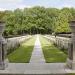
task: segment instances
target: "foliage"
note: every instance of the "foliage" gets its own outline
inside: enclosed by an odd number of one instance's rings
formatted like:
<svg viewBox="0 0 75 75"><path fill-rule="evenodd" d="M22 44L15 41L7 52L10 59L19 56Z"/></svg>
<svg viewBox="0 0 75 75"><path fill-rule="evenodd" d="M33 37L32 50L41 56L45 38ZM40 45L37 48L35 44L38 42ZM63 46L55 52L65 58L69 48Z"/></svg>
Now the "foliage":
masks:
<svg viewBox="0 0 75 75"><path fill-rule="evenodd" d="M69 32L71 31L69 27L69 23L68 22L75 19L75 9L73 8L65 8L61 9L53 8L46 8L38 6L36 6L32 8L24 8L24 10L18 9L17 9L13 11L1 11L0 14L0 20L4 20L6 24L6 27L4 33L5 36L11 35L22 34L34 34L38 33L47 34L55 32L55 33L62 32Z"/></svg>

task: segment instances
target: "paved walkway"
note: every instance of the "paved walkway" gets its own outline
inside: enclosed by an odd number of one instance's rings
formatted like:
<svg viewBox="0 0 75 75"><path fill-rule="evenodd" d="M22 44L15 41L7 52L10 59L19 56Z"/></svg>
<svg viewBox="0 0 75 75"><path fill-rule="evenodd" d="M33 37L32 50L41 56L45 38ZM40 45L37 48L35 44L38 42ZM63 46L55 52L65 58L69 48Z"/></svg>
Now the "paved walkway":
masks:
<svg viewBox="0 0 75 75"><path fill-rule="evenodd" d="M7 74L12 75L12 74L15 75L19 75L17 74L21 75L25 74L26 75L34 75L32 74L37 75L35 74L39 75L43 74L41 75L64 75L68 72L65 70L65 63L9 63L8 68L7 66L6 70L0 70L0 75L4 75L2 74L7 75L5 74L9 75Z"/></svg>
<svg viewBox="0 0 75 75"><path fill-rule="evenodd" d="M34 48L31 58L30 63L45 63L45 61L42 50L41 45L39 39L39 35L35 35L37 36Z"/></svg>

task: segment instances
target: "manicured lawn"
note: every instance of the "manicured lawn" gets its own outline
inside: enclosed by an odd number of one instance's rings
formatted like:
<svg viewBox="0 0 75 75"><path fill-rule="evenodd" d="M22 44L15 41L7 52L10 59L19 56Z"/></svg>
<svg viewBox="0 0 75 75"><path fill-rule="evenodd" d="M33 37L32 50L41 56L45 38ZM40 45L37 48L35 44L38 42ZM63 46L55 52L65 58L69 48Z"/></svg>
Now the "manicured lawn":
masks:
<svg viewBox="0 0 75 75"><path fill-rule="evenodd" d="M61 62L65 62L67 57L67 55L56 47L50 42L46 39L41 36L40 37L40 41L41 43L44 56L47 63L52 63Z"/></svg>
<svg viewBox="0 0 75 75"><path fill-rule="evenodd" d="M33 50L35 41L35 37L33 36L32 38L28 40L23 43L22 44L22 45L13 52L10 54L8 56L9 61L13 63L28 63L30 60L31 55Z"/></svg>

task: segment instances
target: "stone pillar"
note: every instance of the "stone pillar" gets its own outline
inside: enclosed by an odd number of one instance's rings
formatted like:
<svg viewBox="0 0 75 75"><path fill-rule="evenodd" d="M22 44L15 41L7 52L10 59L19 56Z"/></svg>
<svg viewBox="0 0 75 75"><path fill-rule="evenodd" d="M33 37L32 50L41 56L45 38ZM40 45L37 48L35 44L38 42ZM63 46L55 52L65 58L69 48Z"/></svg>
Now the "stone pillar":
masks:
<svg viewBox="0 0 75 75"><path fill-rule="evenodd" d="M2 34L3 32L5 27L5 23L0 21L0 70L4 70L5 68L5 62L6 50L6 42L4 38L3 39Z"/></svg>
<svg viewBox="0 0 75 75"><path fill-rule="evenodd" d="M75 70L75 21L70 21L72 22L68 22L70 23L70 27L72 32L71 41L69 44L68 49L68 55L67 64L69 68Z"/></svg>

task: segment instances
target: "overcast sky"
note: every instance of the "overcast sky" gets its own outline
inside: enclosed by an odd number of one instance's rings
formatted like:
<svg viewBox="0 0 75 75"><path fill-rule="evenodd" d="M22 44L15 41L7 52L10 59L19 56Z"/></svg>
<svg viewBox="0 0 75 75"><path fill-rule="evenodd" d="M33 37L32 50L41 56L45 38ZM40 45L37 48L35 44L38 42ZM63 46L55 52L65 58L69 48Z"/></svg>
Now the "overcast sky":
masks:
<svg viewBox="0 0 75 75"><path fill-rule="evenodd" d="M66 7L75 7L75 0L0 0L0 10L13 10L17 8L19 8L23 9L25 7L29 7L38 6L51 7L61 8Z"/></svg>

